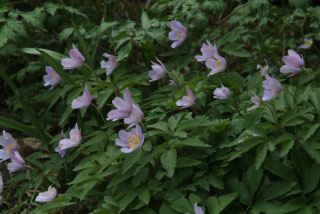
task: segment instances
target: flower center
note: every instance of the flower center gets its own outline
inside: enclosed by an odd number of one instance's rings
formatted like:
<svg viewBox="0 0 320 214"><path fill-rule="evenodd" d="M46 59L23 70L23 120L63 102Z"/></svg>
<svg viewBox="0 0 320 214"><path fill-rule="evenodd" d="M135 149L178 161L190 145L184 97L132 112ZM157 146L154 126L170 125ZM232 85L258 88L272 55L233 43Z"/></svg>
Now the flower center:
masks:
<svg viewBox="0 0 320 214"><path fill-rule="evenodd" d="M14 145L15 144L11 143L7 146L6 150L6 154L8 155L12 152L10 151L11 149Z"/></svg>
<svg viewBox="0 0 320 214"><path fill-rule="evenodd" d="M272 90L271 93L274 94L275 94L275 90Z"/></svg>
<svg viewBox="0 0 320 214"><path fill-rule="evenodd" d="M309 46L311 45L311 40L309 40L304 43Z"/></svg>
<svg viewBox="0 0 320 214"><path fill-rule="evenodd" d="M220 60L217 60L216 63L216 67L221 67L222 65Z"/></svg>
<svg viewBox="0 0 320 214"><path fill-rule="evenodd" d="M72 136L71 137L69 140L69 142L74 141L72 140L76 137L77 138L81 135L78 134L76 134Z"/></svg>
<svg viewBox="0 0 320 214"><path fill-rule="evenodd" d="M52 190L50 187L48 190L43 193L45 194L49 194L53 191Z"/></svg>
<svg viewBox="0 0 320 214"><path fill-rule="evenodd" d="M183 32L181 29L178 34L177 32L177 39L180 40L182 39L182 36L181 35Z"/></svg>
<svg viewBox="0 0 320 214"><path fill-rule="evenodd" d="M51 75L53 79L56 78L56 73L54 72L53 71Z"/></svg>
<svg viewBox="0 0 320 214"><path fill-rule="evenodd" d="M141 141L138 135L136 134L132 134L127 140L127 146L130 148L135 148L139 146L141 142Z"/></svg>

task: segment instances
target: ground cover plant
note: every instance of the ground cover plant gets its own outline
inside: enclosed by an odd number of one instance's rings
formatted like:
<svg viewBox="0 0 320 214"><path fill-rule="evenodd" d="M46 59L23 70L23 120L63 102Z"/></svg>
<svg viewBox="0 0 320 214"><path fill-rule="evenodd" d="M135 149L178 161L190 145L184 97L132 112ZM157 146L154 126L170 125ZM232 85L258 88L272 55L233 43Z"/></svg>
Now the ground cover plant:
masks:
<svg viewBox="0 0 320 214"><path fill-rule="evenodd" d="M270 0L208 0L86 1L82 0L58 1L4 1L0 3L0 128L2 132L0 139L0 189L1 213L38 214L48 213L107 214L127 213L132 214L226 213L239 214L311 214L320 212L320 138L319 119L320 108L319 47L320 6L317 1L305 0L274 1Z"/></svg>

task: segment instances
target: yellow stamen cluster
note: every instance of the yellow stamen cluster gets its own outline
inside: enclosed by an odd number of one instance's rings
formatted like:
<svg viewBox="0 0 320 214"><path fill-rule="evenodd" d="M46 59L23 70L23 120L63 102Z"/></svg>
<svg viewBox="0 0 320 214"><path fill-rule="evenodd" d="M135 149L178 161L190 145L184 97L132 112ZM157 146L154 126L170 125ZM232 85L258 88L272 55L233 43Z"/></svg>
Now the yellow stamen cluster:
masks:
<svg viewBox="0 0 320 214"><path fill-rule="evenodd" d="M56 77L56 73L54 72L53 71L51 75L53 79L54 78Z"/></svg>
<svg viewBox="0 0 320 214"><path fill-rule="evenodd" d="M7 146L6 150L6 154L9 155L10 154L10 150L14 145L15 144L11 143Z"/></svg>
<svg viewBox="0 0 320 214"><path fill-rule="evenodd" d="M177 32L177 39L180 40L182 39L182 36L181 35L183 32L181 29L178 34Z"/></svg>
<svg viewBox="0 0 320 214"><path fill-rule="evenodd" d="M139 146L141 142L140 137L136 134L132 134L127 140L127 146L130 148L135 148Z"/></svg>
<svg viewBox="0 0 320 214"><path fill-rule="evenodd" d="M222 65L220 60L217 60L216 63L216 67L221 67Z"/></svg>

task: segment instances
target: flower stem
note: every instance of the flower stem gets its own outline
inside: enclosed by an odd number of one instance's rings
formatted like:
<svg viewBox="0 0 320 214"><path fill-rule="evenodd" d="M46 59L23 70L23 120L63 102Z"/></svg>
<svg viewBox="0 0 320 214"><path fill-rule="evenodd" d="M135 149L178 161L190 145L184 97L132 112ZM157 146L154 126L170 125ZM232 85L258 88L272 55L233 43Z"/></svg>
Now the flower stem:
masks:
<svg viewBox="0 0 320 214"><path fill-rule="evenodd" d="M274 120L274 122L278 131L279 134L281 134L281 132L280 127L279 127L277 118L276 118L274 113L269 105L269 103L268 105L265 101L264 103L267 108L268 108L271 113Z"/></svg>
<svg viewBox="0 0 320 214"><path fill-rule="evenodd" d="M84 63L83 63L93 74L98 84L99 82L100 84L100 80L98 78L96 74L88 64Z"/></svg>
<svg viewBox="0 0 320 214"><path fill-rule="evenodd" d="M92 105L94 107L101 117L105 124L107 124L104 117L103 116L100 110L99 110L95 104L91 103L90 105Z"/></svg>
<svg viewBox="0 0 320 214"><path fill-rule="evenodd" d="M35 169L30 166L26 164L24 166L32 170L33 170Z"/></svg>

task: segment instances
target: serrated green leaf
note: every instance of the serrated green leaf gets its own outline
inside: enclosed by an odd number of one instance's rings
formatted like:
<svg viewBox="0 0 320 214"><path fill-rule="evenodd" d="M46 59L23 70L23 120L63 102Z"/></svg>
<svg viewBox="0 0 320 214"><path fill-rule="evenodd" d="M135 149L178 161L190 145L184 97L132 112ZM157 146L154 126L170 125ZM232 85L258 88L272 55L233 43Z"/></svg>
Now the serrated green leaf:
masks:
<svg viewBox="0 0 320 214"><path fill-rule="evenodd" d="M238 193L232 193L225 195L217 197L218 196L212 196L207 199L207 203L208 209L210 214L218 214L222 212L232 201L238 197Z"/></svg>
<svg viewBox="0 0 320 214"><path fill-rule="evenodd" d="M177 151L174 149L170 149L170 150L163 153L161 157L161 162L163 167L167 172L168 177L172 177L174 173L177 161Z"/></svg>
<svg viewBox="0 0 320 214"><path fill-rule="evenodd" d="M128 171L135 163L139 161L142 153L141 149L136 149L136 150L126 155L123 163L123 168L122 173L124 173Z"/></svg>

